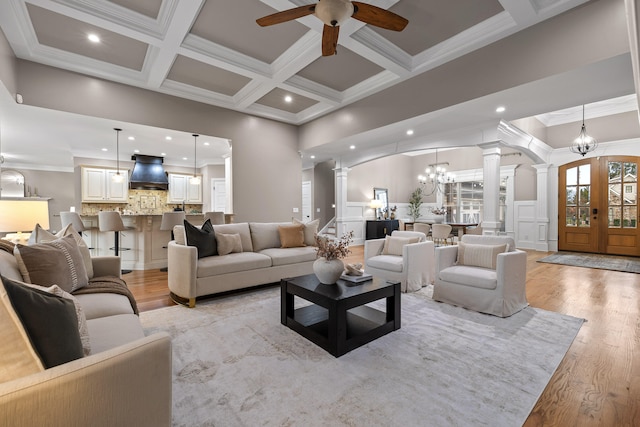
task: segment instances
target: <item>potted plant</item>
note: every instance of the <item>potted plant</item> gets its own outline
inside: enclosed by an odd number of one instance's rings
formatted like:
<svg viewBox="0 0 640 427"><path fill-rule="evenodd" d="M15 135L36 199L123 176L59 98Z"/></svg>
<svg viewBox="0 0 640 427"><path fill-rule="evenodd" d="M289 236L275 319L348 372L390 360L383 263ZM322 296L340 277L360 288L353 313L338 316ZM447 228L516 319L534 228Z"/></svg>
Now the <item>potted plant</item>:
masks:
<svg viewBox="0 0 640 427"><path fill-rule="evenodd" d="M423 191L422 187L417 187L411 194L409 201L409 216L413 219L414 223L420 216L420 209L423 202L422 201L423 195Z"/></svg>
<svg viewBox="0 0 640 427"><path fill-rule="evenodd" d="M335 239L325 236L321 236L316 234L315 239L317 247L316 251L318 258L313 265L314 272L322 284L335 284L340 277L344 270L344 265L342 258L346 257L351 252L349 246L353 238L353 231L346 233L339 239Z"/></svg>

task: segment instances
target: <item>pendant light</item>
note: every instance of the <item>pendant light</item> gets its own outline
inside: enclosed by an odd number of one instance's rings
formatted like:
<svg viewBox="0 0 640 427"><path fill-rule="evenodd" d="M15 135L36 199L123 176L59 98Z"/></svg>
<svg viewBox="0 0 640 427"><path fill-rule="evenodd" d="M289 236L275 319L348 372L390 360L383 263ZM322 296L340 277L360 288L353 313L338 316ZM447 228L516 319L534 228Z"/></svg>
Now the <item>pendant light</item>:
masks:
<svg viewBox="0 0 640 427"><path fill-rule="evenodd" d="M578 136L573 142L570 148L571 152L585 156L589 152L595 150L597 146L597 141L592 137L588 135L586 131L585 120L585 107L583 104L583 114L582 125L581 130Z"/></svg>
<svg viewBox="0 0 640 427"><path fill-rule="evenodd" d="M116 153L117 171L115 175L112 175L112 181L116 183L121 183L124 181L124 177L121 173L120 175L119 166L119 132L123 130L119 128L113 128L116 132Z"/></svg>
<svg viewBox="0 0 640 427"><path fill-rule="evenodd" d="M190 180L191 185L199 185L201 181L199 176L197 176L197 140L198 134L191 134L194 138L194 171L193 175Z"/></svg>

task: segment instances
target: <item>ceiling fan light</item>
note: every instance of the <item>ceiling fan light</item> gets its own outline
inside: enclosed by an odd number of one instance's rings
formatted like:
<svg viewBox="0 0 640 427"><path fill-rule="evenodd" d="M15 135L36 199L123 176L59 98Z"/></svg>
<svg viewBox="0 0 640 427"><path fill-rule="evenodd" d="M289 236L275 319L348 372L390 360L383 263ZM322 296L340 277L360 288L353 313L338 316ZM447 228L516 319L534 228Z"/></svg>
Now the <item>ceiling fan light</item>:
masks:
<svg viewBox="0 0 640 427"><path fill-rule="evenodd" d="M336 1L324 0L317 3L315 10L315 14L324 24L332 27L341 25L346 20L353 15L354 9L353 4L348 1Z"/></svg>

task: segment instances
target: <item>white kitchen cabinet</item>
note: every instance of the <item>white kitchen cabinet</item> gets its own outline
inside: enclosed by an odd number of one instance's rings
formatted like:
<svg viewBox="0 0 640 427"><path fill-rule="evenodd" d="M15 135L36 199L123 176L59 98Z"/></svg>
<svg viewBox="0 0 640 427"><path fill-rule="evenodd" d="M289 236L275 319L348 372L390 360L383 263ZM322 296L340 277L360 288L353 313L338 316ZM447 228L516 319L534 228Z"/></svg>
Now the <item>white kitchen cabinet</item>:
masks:
<svg viewBox="0 0 640 427"><path fill-rule="evenodd" d="M124 178L122 182L114 182L112 178L117 172L115 169L107 169L83 167L81 179L82 195L82 202L89 202L98 203L102 202L109 203L126 203L128 196L128 171L120 169L120 173Z"/></svg>
<svg viewBox="0 0 640 427"><path fill-rule="evenodd" d="M191 179L192 175L177 174L169 173L168 175L169 185L167 203L182 203L183 201L188 204L198 204L202 203L202 178L198 184L192 184Z"/></svg>

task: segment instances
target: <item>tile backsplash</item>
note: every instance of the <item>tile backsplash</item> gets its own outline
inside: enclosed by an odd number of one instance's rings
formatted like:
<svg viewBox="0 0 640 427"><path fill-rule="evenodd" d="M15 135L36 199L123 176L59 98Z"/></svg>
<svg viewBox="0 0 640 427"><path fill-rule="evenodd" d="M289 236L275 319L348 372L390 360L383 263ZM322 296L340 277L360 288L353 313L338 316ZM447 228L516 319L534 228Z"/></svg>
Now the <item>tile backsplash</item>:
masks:
<svg viewBox="0 0 640 427"><path fill-rule="evenodd" d="M182 208L182 204L167 203L168 192L161 190L132 190L128 191L128 203L82 203L81 211L81 215L96 215L101 211L110 211L115 210L124 215L160 215L164 212L171 211L178 207ZM202 213L202 205L198 204L185 204L185 211L189 214L195 214Z"/></svg>

